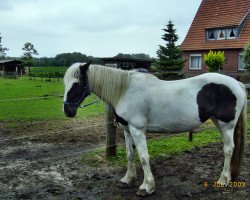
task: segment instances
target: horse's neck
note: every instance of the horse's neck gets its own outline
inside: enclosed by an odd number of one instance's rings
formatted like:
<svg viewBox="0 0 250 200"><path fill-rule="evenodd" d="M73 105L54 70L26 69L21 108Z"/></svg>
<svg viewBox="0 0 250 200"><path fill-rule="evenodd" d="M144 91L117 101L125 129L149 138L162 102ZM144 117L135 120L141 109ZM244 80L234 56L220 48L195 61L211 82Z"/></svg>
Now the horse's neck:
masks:
<svg viewBox="0 0 250 200"><path fill-rule="evenodd" d="M129 81L129 75L130 73L126 71L112 68L99 65L91 65L89 69L88 76L91 91L104 100L105 102L110 103L114 106L116 106L117 105L119 101L125 93L128 87Z"/></svg>

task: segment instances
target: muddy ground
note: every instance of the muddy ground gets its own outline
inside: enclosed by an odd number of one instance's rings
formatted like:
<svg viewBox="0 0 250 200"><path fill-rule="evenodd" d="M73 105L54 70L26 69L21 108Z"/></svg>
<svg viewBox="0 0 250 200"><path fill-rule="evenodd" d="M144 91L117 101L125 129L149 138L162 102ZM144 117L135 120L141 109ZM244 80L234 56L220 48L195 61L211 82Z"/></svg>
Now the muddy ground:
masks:
<svg viewBox="0 0 250 200"><path fill-rule="evenodd" d="M0 123L0 199L98 199L141 199L135 195L143 179L142 169L138 165L138 179L134 188L128 189L121 189L116 187L116 182L126 173L126 168L120 167L114 167L102 165L101 168L90 166L81 162L81 156L83 151L88 151L94 148L105 146L105 121L102 116L89 120L77 119L69 121L47 121L24 123L18 123L12 124ZM213 182L219 178L223 163L223 159L222 144L215 144L200 148L196 148L191 151L187 151L180 155L176 156L159 157L151 162L152 171L155 177L156 185L156 189L155 193L143 199L168 199L172 200L179 199L232 199L237 200L250 199L250 142L248 138L247 145L245 151L245 157L241 175L237 181L228 188L217 188L213 187ZM118 141L120 145L124 144L122 133L119 129L118 134Z"/></svg>

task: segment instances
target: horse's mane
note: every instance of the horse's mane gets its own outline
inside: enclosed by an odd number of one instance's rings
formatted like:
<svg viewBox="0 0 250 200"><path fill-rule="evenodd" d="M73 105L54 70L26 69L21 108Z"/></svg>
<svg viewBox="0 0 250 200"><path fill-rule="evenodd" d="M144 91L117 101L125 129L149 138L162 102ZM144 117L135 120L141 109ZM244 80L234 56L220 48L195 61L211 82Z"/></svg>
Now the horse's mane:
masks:
<svg viewBox="0 0 250 200"><path fill-rule="evenodd" d="M73 77L75 77L74 74L76 73L80 74L80 70L79 68L80 64L83 64L81 63L74 63L73 65L68 68L64 76L64 81L65 85L67 83L65 82L74 81L74 79L76 80L78 79Z"/></svg>
<svg viewBox="0 0 250 200"><path fill-rule="evenodd" d="M88 72L88 78L91 91L95 93L105 101L112 104L114 106L116 106L127 90L130 80L130 72L114 68L104 66L100 65L90 65Z"/></svg>

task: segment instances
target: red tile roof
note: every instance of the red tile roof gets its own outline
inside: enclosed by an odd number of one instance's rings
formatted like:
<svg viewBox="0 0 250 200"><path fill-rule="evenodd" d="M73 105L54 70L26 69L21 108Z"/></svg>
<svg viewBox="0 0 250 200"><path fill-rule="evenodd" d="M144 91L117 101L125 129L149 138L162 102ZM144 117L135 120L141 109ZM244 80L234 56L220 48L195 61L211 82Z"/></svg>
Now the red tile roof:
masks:
<svg viewBox="0 0 250 200"><path fill-rule="evenodd" d="M194 50L200 50L221 49L244 48L247 43L250 42L250 0L202 0L201 4L199 8L188 32L182 44L181 43L181 48L183 51ZM206 41L205 34L205 30L209 28L219 28L231 26L239 25L246 16L247 16L246 22L239 37L235 39L215 40L211 41Z"/></svg>

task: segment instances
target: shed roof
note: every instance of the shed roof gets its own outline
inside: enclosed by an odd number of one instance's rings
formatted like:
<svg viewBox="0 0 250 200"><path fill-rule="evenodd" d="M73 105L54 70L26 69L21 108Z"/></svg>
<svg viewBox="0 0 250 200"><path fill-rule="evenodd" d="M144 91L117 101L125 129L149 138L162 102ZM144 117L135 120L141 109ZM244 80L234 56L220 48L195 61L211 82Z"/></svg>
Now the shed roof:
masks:
<svg viewBox="0 0 250 200"><path fill-rule="evenodd" d="M189 30L182 44L181 43L181 48L183 51L192 50L198 50L221 49L226 49L243 48L250 40L250 0L202 0L201 4L197 12ZM243 28L238 38L234 39L216 40L210 41L212 40L206 41L205 34L205 29L215 28L230 27L234 26L238 26L242 24ZM244 23L241 22L245 19Z"/></svg>
<svg viewBox="0 0 250 200"><path fill-rule="evenodd" d="M11 59L13 60L10 59L8 60L0 60L0 64L4 64L15 63L21 64L22 62L22 61L15 59Z"/></svg>
<svg viewBox="0 0 250 200"><path fill-rule="evenodd" d="M133 58L121 57L105 57L107 58L102 58L100 59L104 62L128 62L143 63L150 63L154 62L150 59L137 59Z"/></svg>

